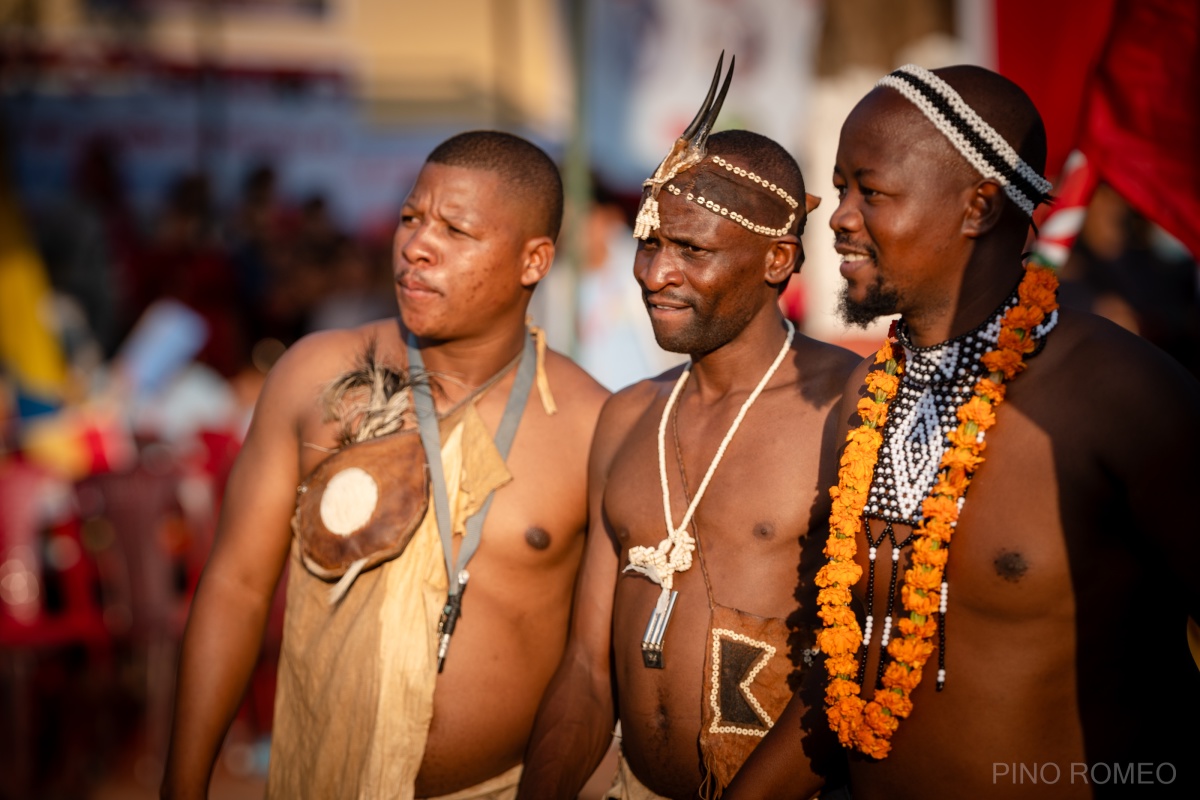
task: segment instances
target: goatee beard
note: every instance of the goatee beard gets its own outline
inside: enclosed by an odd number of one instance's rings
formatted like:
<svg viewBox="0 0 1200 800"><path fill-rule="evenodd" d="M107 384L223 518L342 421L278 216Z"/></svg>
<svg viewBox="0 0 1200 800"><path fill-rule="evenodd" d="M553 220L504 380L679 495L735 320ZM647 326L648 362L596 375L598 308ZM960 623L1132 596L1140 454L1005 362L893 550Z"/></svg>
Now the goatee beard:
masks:
<svg viewBox="0 0 1200 800"><path fill-rule="evenodd" d="M865 328L880 316L889 316L898 313L899 294L895 291L883 289L878 283L872 283L867 290L866 296L860 301L853 301L849 295L849 284L843 286L839 300L839 313L845 324Z"/></svg>

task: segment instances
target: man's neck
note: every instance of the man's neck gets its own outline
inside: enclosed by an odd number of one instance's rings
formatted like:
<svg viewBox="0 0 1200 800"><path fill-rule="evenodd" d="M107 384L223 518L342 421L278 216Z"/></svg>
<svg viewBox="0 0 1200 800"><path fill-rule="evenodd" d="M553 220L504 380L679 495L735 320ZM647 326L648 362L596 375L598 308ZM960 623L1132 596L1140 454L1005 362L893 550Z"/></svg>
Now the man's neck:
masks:
<svg viewBox="0 0 1200 800"><path fill-rule="evenodd" d="M417 339L425 369L429 372L441 376L439 383L445 396L444 402L452 404L508 366L518 355L525 343L526 327L497 325L484 336L454 340L431 340Z"/></svg>
<svg viewBox="0 0 1200 800"><path fill-rule="evenodd" d="M752 391L777 356L786 339L787 333L782 314L774 309L768 309L766 313L761 313L733 340L714 351L698 356L693 354L691 366L693 390L704 404L717 402L733 392L743 393Z"/></svg>
<svg viewBox="0 0 1200 800"><path fill-rule="evenodd" d="M965 334L985 322L1004 302L1022 277L1023 267L1018 259L1010 259L1003 265L986 264L969 267L965 272L957 291L952 293L945 303L933 308L906 310L903 315L912 343L919 347L933 346Z"/></svg>

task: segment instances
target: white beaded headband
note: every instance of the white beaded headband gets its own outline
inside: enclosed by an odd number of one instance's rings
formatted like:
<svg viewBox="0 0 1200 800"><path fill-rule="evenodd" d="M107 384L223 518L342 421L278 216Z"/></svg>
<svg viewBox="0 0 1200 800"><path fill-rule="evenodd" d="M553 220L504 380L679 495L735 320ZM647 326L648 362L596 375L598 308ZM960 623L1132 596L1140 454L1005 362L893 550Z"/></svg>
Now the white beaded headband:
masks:
<svg viewBox="0 0 1200 800"><path fill-rule="evenodd" d="M919 66L910 64L893 71L876 84L896 90L918 107L923 113L983 177L998 182L1011 200L1031 217L1035 207L1047 198L1052 184L1026 163L1000 134L978 115L950 85L933 73Z"/></svg>
<svg viewBox="0 0 1200 800"><path fill-rule="evenodd" d="M783 199L793 211L789 215L784 226L780 228L772 228L753 222L740 213L729 209L710 199L687 192L685 199L707 208L713 212L734 221L755 233L772 237L782 236L788 233L796 219L795 211L799 204L784 188L753 172L734 165L717 154L711 157L713 163L724 168L728 172L743 177L777 195ZM673 184L666 184L667 190L678 197L684 193Z"/></svg>

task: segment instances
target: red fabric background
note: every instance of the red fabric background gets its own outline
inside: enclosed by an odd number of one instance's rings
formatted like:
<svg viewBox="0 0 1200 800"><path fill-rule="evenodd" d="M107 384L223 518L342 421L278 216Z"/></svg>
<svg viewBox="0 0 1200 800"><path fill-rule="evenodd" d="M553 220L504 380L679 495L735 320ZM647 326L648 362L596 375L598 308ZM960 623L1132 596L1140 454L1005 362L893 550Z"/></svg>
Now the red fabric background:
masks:
<svg viewBox="0 0 1200 800"><path fill-rule="evenodd" d="M1054 3L1035 0L995 0L998 71L1023 86L1045 118L1049 140L1047 175L1055 178L1071 149L1082 149L1103 180L1119 192L1134 208L1182 241L1195 254L1200 254L1200 3L1196 0L1066 0Z"/></svg>

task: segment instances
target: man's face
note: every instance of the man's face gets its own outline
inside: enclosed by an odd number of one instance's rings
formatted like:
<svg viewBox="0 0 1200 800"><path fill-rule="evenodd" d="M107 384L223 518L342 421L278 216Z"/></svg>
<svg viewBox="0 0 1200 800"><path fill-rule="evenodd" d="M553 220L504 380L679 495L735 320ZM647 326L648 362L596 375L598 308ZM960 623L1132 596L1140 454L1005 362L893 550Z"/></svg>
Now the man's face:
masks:
<svg viewBox="0 0 1200 800"><path fill-rule="evenodd" d="M839 202L829 222L835 233L835 248L842 257L841 272L846 281L842 297L842 313L848 323L863 325L880 316L895 314L927 314L953 302L955 285L966 262L965 240L960 234L970 177L942 135L908 101L891 90L876 90L858 105L842 127L833 179Z"/></svg>
<svg viewBox="0 0 1200 800"><path fill-rule="evenodd" d="M639 244L633 271L642 291L658 344L666 351L699 355L714 351L734 339L763 308L776 301L777 289L767 284L763 276L771 240L665 190L659 196L661 227Z"/></svg>
<svg viewBox="0 0 1200 800"><path fill-rule="evenodd" d="M401 316L406 329L423 338L442 340L464 338L484 332L504 319L523 320L528 296L522 277L527 225L512 197L506 195L501 176L489 171L432 163L425 164L401 211L401 221L394 238L394 273Z"/></svg>

